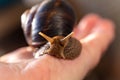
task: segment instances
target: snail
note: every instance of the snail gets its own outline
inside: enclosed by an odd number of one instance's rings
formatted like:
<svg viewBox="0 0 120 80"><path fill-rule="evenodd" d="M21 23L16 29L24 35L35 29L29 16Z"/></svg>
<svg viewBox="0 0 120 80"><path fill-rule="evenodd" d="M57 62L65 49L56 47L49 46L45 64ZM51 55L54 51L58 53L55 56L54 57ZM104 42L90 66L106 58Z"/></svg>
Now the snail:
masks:
<svg viewBox="0 0 120 80"><path fill-rule="evenodd" d="M22 28L26 39L29 45L35 48L37 48L37 50L35 53L35 58L39 57L41 55L48 54L57 58L64 59L74 59L79 56L79 55L81 51L81 46L80 41L72 37L73 32L72 32L74 27L76 23L76 18L75 14L73 10L69 4L63 0L44 0L43 2L34 6L29 10L25 11L21 17Z"/></svg>

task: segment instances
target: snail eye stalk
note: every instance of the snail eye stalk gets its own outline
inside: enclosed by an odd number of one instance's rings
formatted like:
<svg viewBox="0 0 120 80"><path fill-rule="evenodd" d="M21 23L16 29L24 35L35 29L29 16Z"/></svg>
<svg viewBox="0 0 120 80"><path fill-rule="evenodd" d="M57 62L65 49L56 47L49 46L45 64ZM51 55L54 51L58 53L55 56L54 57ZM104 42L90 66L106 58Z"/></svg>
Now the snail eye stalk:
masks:
<svg viewBox="0 0 120 80"><path fill-rule="evenodd" d="M40 35L48 41L48 42L53 43L53 39L50 37L41 32L39 32L39 36Z"/></svg>
<svg viewBox="0 0 120 80"><path fill-rule="evenodd" d="M72 32L65 37L66 38L61 39L61 41L63 41L64 43L64 41L69 39L74 33L75 32Z"/></svg>

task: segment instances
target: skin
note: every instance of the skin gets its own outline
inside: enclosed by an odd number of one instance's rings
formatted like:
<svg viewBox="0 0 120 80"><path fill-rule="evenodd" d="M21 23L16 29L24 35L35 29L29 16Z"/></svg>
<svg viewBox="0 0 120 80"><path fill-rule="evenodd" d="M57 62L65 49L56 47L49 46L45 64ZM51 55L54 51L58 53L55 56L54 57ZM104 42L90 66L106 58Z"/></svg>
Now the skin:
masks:
<svg viewBox="0 0 120 80"><path fill-rule="evenodd" d="M82 19L74 30L74 34L73 37L77 38L81 42L82 46L82 51L79 57L73 60L67 60L57 59L48 55L41 56L40 58L36 59L33 58L32 54L33 50L31 47L27 47L21 48L15 51L10 53L7 55L1 57L0 60L0 80L83 80L87 73L95 67L98 63L104 52L112 41L113 41L114 37L114 26L113 22L107 19L101 17L95 14L89 14Z"/></svg>

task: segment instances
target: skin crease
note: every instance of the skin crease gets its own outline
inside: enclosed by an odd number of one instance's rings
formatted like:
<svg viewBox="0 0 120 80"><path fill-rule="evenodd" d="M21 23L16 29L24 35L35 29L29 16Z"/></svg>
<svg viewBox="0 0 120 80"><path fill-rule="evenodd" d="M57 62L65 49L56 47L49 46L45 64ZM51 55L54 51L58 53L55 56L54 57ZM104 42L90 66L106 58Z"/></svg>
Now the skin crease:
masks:
<svg viewBox="0 0 120 80"><path fill-rule="evenodd" d="M32 55L33 49L34 48L28 47L21 48L7 55L1 57L0 60L0 80L83 80L87 73L97 65L100 60L100 59L104 52L112 41L113 41L114 37L114 26L113 22L107 19L101 17L95 14L89 14L86 16L82 18L84 19L82 19L74 30L74 35L72 36L76 38L81 41L82 47L82 51L79 57L73 60L67 60L57 59L48 55L41 56L40 58L36 59L34 59Z"/></svg>

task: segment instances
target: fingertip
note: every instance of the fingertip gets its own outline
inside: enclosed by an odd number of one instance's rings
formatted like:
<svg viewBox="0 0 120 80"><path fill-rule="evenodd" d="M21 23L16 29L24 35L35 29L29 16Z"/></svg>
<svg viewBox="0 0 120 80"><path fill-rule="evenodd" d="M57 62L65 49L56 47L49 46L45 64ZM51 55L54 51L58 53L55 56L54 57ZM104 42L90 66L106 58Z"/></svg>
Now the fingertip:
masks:
<svg viewBox="0 0 120 80"><path fill-rule="evenodd" d="M114 21L113 21L109 19L105 19L104 21L106 24L106 29L110 28L109 29L108 33L109 35L110 37L111 35L111 40L113 40L115 36L115 25Z"/></svg>
<svg viewBox="0 0 120 80"><path fill-rule="evenodd" d="M109 29L109 32L112 32L114 35L115 29L115 25L114 21L113 21L109 19L104 19L104 21L106 24L106 29L110 28Z"/></svg>
<svg viewBox="0 0 120 80"><path fill-rule="evenodd" d="M102 19L101 18L99 15L91 13L92 14L89 14L84 17L83 18L79 23L77 26L78 27L75 27L74 32L74 34L75 32L74 37L80 40L81 39L88 35L91 31L91 30L96 24L98 22Z"/></svg>
<svg viewBox="0 0 120 80"><path fill-rule="evenodd" d="M83 18L78 25L78 26L81 30L85 30L87 26L88 29L89 28L93 27L95 25L95 21L96 23L101 17L99 15L91 13L92 14L89 14L83 17ZM89 27L88 28L88 26L89 26Z"/></svg>
<svg viewBox="0 0 120 80"><path fill-rule="evenodd" d="M115 35L115 24L112 20L108 19L102 19L101 21L97 23L96 27L93 29L93 33L96 32L94 33L104 34L105 37L105 35L110 38L107 39L113 39Z"/></svg>
<svg viewBox="0 0 120 80"><path fill-rule="evenodd" d="M114 28L115 28L114 22L108 19L103 19L97 23L95 27L94 27L89 35L88 35L83 39L80 41L84 44L86 44L95 48L97 49L95 51L101 52L105 51L110 43L114 40L115 32ZM93 49L91 48L90 48L91 50Z"/></svg>

